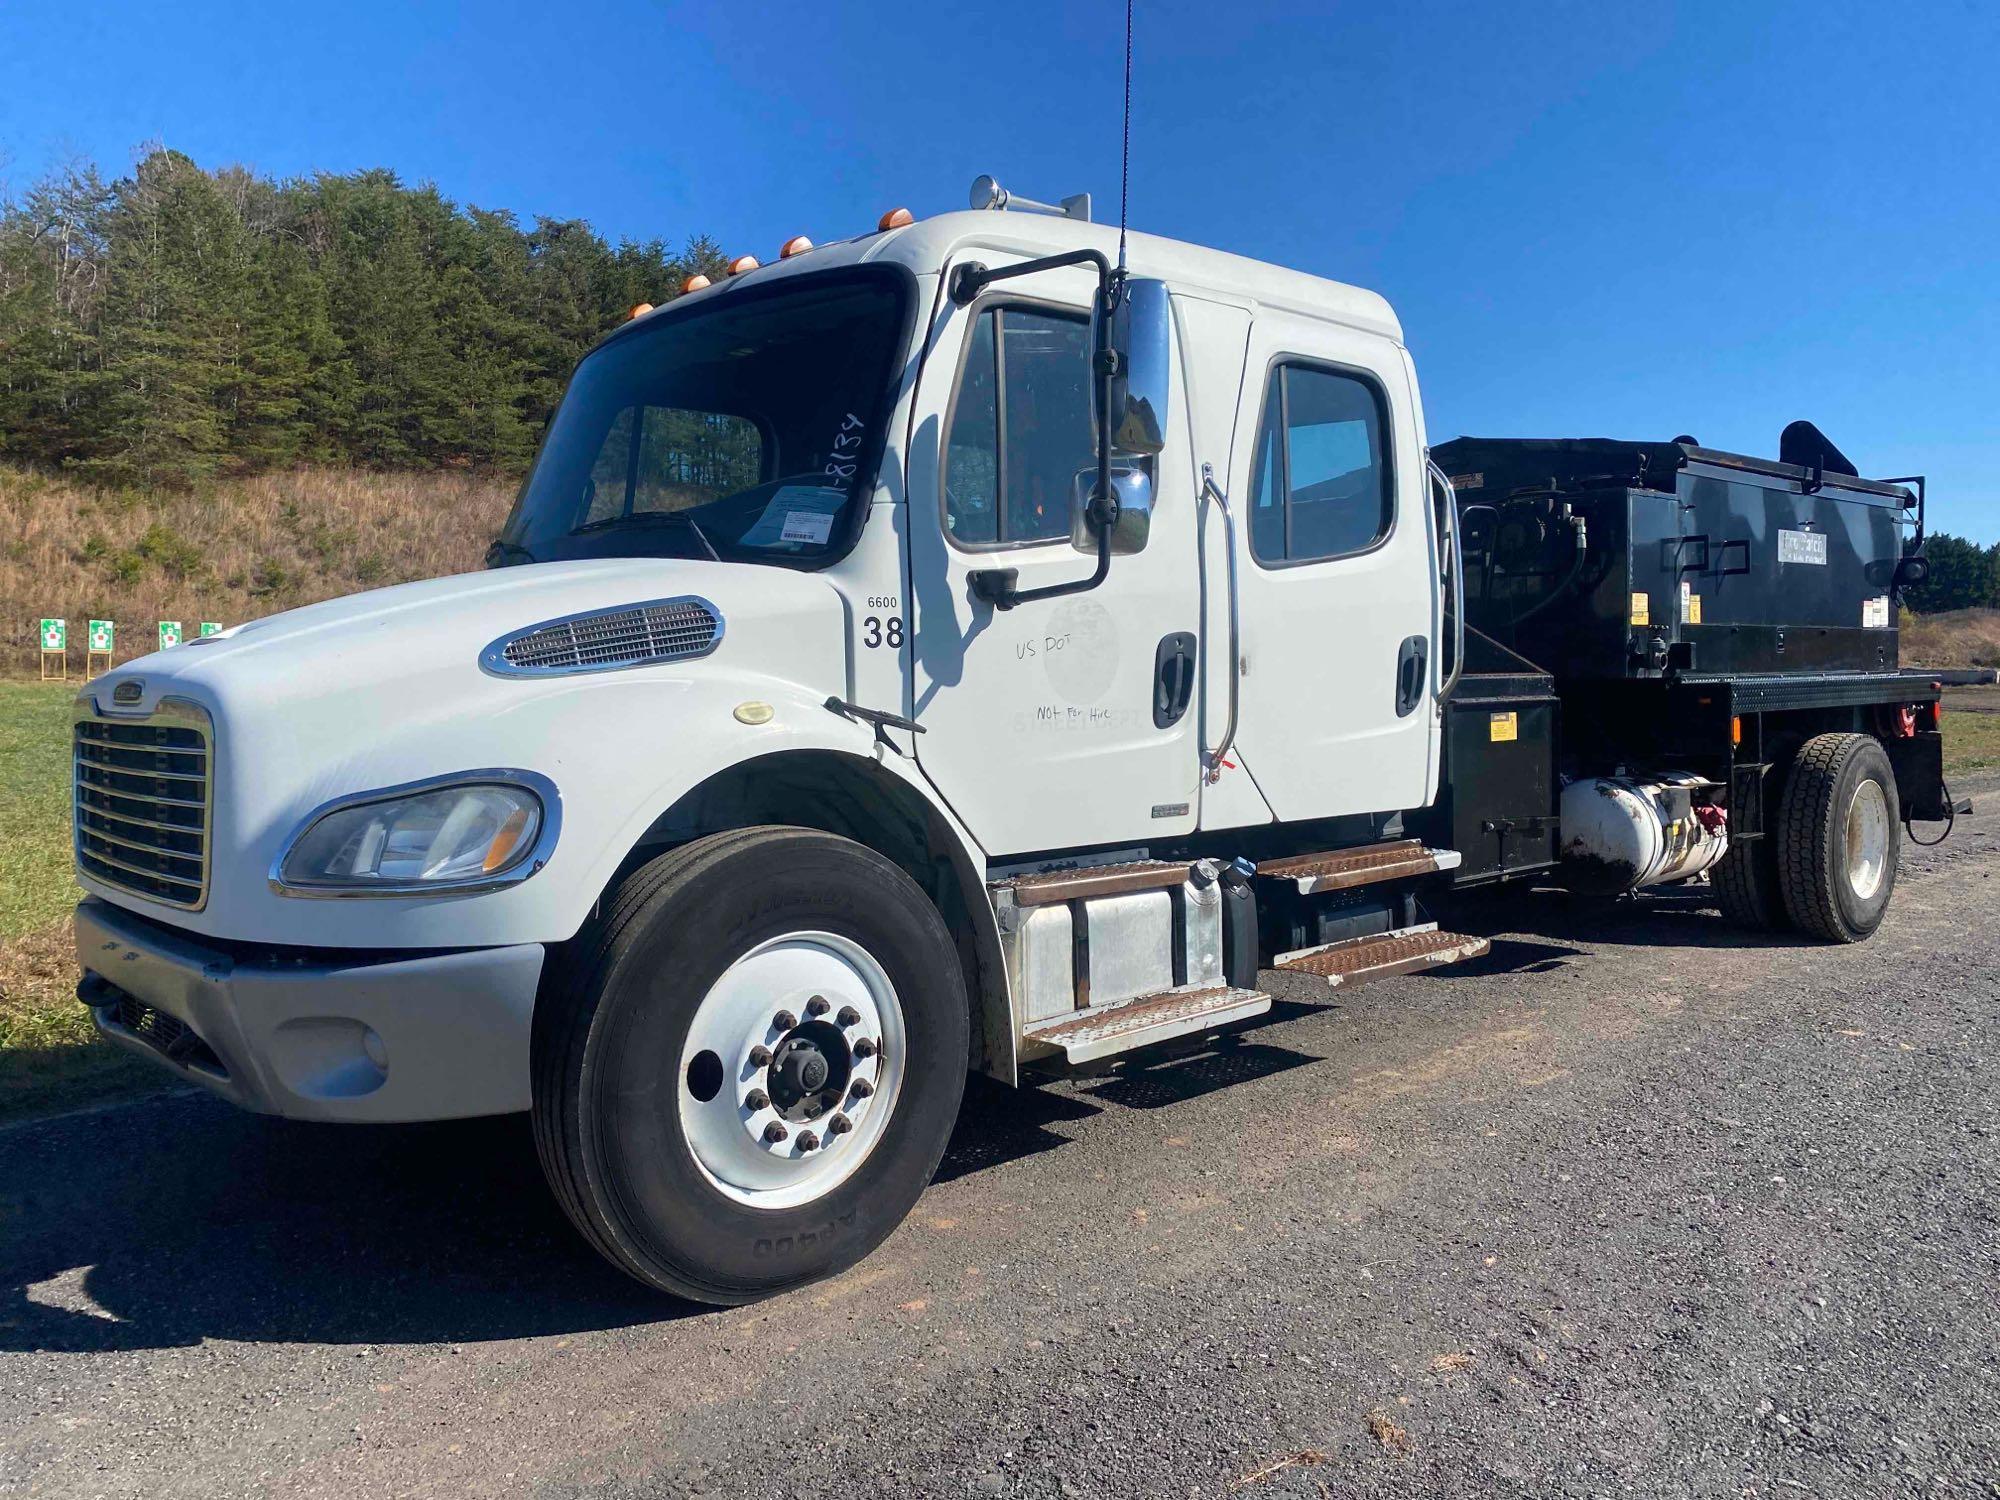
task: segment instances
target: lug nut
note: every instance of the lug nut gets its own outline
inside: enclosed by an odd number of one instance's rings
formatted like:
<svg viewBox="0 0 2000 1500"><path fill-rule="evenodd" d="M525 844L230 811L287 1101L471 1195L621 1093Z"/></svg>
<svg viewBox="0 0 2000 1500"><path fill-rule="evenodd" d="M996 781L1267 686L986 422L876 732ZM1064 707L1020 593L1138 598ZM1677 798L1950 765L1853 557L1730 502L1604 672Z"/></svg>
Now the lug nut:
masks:
<svg viewBox="0 0 2000 1500"><path fill-rule="evenodd" d="M865 1079L857 1079L851 1083L850 1092L851 1096L857 1099L865 1099L872 1096L874 1090L872 1085Z"/></svg>
<svg viewBox="0 0 2000 1500"><path fill-rule="evenodd" d="M820 1143L819 1138L812 1130L806 1130L800 1134L798 1143L801 1151L808 1152L817 1149Z"/></svg>
<svg viewBox="0 0 2000 1500"><path fill-rule="evenodd" d="M788 1010L781 1010L776 1013L773 1022L774 1027L781 1031L790 1031L798 1025L798 1018L794 1013Z"/></svg>
<svg viewBox="0 0 2000 1500"><path fill-rule="evenodd" d="M830 1009L830 1004L823 996L815 995L809 999L806 1008L809 1015L816 1017L823 1015Z"/></svg>
<svg viewBox="0 0 2000 1500"><path fill-rule="evenodd" d="M753 1066L764 1067L770 1063L772 1056L770 1049L758 1043L751 1048L749 1054L749 1059Z"/></svg>
<svg viewBox="0 0 2000 1500"><path fill-rule="evenodd" d="M788 1128L778 1121L771 1121L765 1128L763 1135L766 1142L773 1144L779 1144L786 1140L789 1134Z"/></svg>
<svg viewBox="0 0 2000 1500"><path fill-rule="evenodd" d="M836 1017L837 1022L844 1027L852 1026L858 1023L861 1018L857 1009L850 1005L842 1007Z"/></svg>
<svg viewBox="0 0 2000 1500"><path fill-rule="evenodd" d="M828 1120L827 1129L830 1134L838 1135L850 1132L853 1128L852 1121L844 1114L837 1113Z"/></svg>
<svg viewBox="0 0 2000 1500"><path fill-rule="evenodd" d="M858 1058L865 1059L875 1056L878 1051L878 1044L871 1039L863 1038L854 1043L853 1048L854 1055Z"/></svg>
<svg viewBox="0 0 2000 1500"><path fill-rule="evenodd" d="M744 1103L745 1107L753 1111L760 1111L770 1106L770 1099L763 1089L753 1089L745 1096Z"/></svg>

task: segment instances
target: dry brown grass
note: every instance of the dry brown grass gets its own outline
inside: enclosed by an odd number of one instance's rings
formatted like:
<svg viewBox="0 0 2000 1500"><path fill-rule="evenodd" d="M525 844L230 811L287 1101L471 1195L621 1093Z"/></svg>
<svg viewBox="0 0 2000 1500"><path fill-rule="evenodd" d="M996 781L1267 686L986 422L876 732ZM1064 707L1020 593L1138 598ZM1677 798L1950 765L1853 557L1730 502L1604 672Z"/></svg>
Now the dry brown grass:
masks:
<svg viewBox="0 0 2000 1500"><path fill-rule="evenodd" d="M1929 615L1903 617L1900 641L1901 661L1905 666L1944 667L2000 666L2000 609L1968 609Z"/></svg>
<svg viewBox="0 0 2000 1500"><path fill-rule="evenodd" d="M397 474L314 469L218 482L191 493L149 493L91 488L19 470L0 468L0 670L34 673L38 666L36 624L44 616L68 619L71 673L83 669L87 620L104 617L117 622L119 660L154 650L158 619L178 619L190 638L202 619L229 624L359 590L476 569L505 516L516 483L502 477L456 473Z"/></svg>

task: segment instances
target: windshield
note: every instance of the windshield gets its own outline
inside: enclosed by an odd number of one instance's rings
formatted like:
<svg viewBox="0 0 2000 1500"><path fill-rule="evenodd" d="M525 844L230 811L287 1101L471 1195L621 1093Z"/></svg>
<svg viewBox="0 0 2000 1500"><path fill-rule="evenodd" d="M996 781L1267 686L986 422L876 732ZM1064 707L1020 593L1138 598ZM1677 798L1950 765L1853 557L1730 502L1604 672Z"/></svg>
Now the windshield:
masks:
<svg viewBox="0 0 2000 1500"><path fill-rule="evenodd" d="M871 268L803 277L716 297L679 314L670 311L606 342L580 363L489 561L499 564L606 556L675 556L816 566L851 546L882 449L908 298L905 278L890 270Z"/></svg>

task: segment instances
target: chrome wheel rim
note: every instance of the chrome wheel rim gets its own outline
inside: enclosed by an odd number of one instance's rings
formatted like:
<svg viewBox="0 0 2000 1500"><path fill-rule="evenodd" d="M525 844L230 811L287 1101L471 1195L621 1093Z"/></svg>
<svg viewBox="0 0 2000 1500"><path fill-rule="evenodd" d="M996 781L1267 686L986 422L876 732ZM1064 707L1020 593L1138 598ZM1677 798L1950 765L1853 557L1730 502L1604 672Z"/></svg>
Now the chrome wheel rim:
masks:
<svg viewBox="0 0 2000 1500"><path fill-rule="evenodd" d="M792 1208L822 1198L853 1174L881 1140L899 1099L907 1053L904 1017L896 991L881 966L864 948L843 936L817 931L792 933L759 944L735 960L700 1000L683 1047L676 1084L681 1126L698 1168L716 1189L741 1204L764 1209Z"/></svg>
<svg viewBox="0 0 2000 1500"><path fill-rule="evenodd" d="M1858 899L1867 900L1877 894L1886 878L1892 830L1885 791L1878 781L1867 779L1858 784L1850 800L1846 815L1846 871L1849 888Z"/></svg>

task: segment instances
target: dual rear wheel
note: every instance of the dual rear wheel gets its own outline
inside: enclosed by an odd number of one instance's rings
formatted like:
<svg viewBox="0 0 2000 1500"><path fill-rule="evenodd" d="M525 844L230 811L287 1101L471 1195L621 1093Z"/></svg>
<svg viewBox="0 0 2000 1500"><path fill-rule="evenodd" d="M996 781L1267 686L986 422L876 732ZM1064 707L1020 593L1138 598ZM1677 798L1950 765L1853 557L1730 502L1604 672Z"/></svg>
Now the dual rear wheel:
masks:
<svg viewBox="0 0 2000 1500"><path fill-rule="evenodd" d="M1733 845L1714 871L1714 889L1724 915L1741 926L1765 930L1790 926L1833 942L1850 943L1868 938L1882 922L1894 887L1900 856L1901 815L1892 766L1880 743L1870 735L1829 732L1805 741L1766 808L1765 837Z"/></svg>

